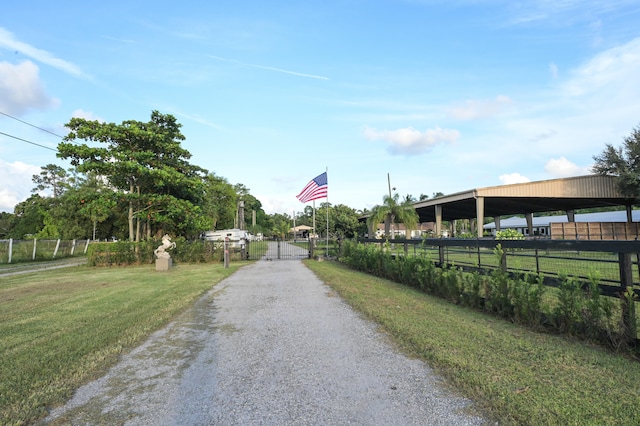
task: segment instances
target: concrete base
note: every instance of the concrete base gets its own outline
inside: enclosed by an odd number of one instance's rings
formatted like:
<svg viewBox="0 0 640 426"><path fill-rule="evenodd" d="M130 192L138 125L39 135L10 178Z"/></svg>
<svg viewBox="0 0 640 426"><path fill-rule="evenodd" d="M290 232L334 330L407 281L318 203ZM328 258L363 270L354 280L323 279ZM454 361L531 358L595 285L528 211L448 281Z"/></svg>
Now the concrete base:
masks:
<svg viewBox="0 0 640 426"><path fill-rule="evenodd" d="M171 269L172 265L172 259L170 258L160 258L156 259L156 271L167 271Z"/></svg>

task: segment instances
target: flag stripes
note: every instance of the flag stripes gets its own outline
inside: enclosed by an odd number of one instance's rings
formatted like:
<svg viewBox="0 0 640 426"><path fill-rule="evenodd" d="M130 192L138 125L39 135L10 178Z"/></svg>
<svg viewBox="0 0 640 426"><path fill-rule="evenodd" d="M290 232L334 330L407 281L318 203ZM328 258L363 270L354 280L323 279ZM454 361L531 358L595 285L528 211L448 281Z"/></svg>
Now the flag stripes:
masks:
<svg viewBox="0 0 640 426"><path fill-rule="evenodd" d="M304 188L296 197L300 201L304 203L314 200L327 197L328 195L328 184L327 173L325 172L311 180Z"/></svg>

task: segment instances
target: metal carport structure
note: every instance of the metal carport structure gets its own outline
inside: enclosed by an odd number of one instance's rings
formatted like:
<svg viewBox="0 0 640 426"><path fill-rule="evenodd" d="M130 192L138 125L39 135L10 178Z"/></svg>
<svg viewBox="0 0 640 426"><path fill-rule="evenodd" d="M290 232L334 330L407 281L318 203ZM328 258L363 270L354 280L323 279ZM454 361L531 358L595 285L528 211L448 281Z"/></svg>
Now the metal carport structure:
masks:
<svg viewBox="0 0 640 426"><path fill-rule="evenodd" d="M477 224L476 228L478 237L482 237L482 226L485 217L493 217L499 228L499 218L505 215L524 214L527 220L530 229L533 215L541 212L566 211L569 221L574 221L574 210L586 208L614 206L626 206L628 221L631 221L631 206L638 203L640 199L624 197L617 189L614 177L597 175L582 176L473 189L414 203L420 222L436 222L436 235L441 235L442 222L460 219L475 219Z"/></svg>

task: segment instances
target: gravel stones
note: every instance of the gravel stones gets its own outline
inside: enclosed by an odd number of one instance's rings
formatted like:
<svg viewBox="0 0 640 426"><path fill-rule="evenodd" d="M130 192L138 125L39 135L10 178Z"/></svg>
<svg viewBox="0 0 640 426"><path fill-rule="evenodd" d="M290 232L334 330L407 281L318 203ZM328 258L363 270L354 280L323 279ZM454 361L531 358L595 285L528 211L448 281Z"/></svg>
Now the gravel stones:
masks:
<svg viewBox="0 0 640 426"><path fill-rule="evenodd" d="M483 424L483 419L470 413L471 401L452 395L424 362L401 355L376 329L376 325L360 317L298 260L286 261L260 261L243 268L216 286L169 326L153 334L145 343L128 354L103 377L80 388L66 405L53 411L45 423L155 425L347 425L474 425Z"/></svg>

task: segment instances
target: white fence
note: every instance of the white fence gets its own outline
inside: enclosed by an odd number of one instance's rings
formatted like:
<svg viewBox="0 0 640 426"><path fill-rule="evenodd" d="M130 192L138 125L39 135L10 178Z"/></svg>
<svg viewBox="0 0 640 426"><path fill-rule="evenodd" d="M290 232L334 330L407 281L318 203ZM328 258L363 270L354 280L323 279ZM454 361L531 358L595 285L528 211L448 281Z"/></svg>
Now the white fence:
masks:
<svg viewBox="0 0 640 426"><path fill-rule="evenodd" d="M42 260L49 260L57 258L70 257L82 255L86 254L90 240L83 241L73 240L39 240L35 239L31 240L19 240L9 239L7 240L0 240L0 263L6 263Z"/></svg>

